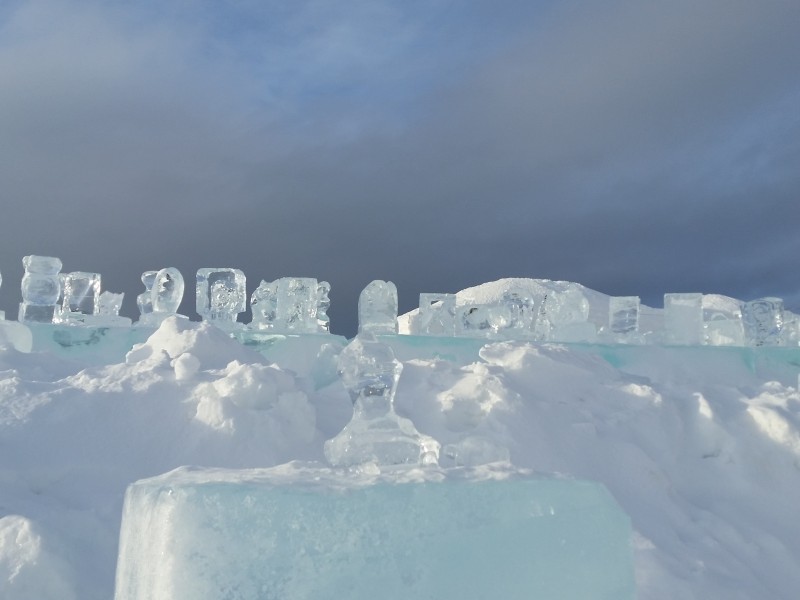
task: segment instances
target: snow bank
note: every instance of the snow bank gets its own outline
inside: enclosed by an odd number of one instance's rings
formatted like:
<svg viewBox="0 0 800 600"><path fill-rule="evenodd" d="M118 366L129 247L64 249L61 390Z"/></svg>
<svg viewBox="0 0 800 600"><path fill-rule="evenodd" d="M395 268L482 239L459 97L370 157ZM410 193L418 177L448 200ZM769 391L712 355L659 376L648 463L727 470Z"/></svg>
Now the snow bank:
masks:
<svg viewBox="0 0 800 600"><path fill-rule="evenodd" d="M404 364L396 399L396 412L413 420L418 430L443 443L442 466L478 463L490 457L508 456L515 466L603 483L632 520L638 596L642 599L792 599L800 592L800 522L796 517L800 486L800 397L797 390L800 348L684 348L588 346L407 338L387 338ZM10 600L108 599L112 594L123 495L128 484L188 465L228 468L264 468L295 460L321 461L323 442L340 431L351 415L350 399L330 372L336 344L323 351L319 342L291 347L293 370L281 363L280 346L272 345L270 359L205 325L170 320L138 347L107 365L97 364L97 356L64 358L48 353L23 354L5 347L0 354L0 597Z"/></svg>

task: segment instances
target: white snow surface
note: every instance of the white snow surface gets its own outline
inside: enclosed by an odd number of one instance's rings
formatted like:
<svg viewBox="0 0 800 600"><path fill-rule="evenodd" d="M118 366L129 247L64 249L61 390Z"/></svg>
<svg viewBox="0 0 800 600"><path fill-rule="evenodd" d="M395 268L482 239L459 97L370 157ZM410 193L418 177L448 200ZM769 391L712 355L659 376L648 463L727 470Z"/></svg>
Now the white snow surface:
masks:
<svg viewBox="0 0 800 600"><path fill-rule="evenodd" d="M396 399L396 412L413 420L418 430L446 445L475 439L507 451L514 466L602 482L632 519L637 588L639 599L797 599L800 593L800 397L797 390L800 348L682 348L569 345L402 338L390 339L404 365ZM270 467L294 460L323 461L323 443L343 428L353 408L341 383L319 378L314 369L294 373L281 364L279 346L269 349L275 364L209 325L169 319L142 345L133 349L122 363L91 367L64 356L0 348L0 598L7 600L107 600L112 597L123 494L129 483L186 465L226 468ZM315 364L312 357L292 364Z"/></svg>

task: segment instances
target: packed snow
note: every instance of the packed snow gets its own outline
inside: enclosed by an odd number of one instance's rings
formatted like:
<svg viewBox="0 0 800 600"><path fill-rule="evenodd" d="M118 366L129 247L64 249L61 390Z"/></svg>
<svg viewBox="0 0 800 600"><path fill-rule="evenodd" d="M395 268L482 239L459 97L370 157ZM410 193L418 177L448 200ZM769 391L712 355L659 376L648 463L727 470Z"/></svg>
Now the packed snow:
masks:
<svg viewBox="0 0 800 600"><path fill-rule="evenodd" d="M631 519L637 591L639 599L795 599L800 596L800 410L798 347L763 347L576 344L384 335L403 367L395 400L395 411L442 445L441 467L508 459L515 467L602 483ZM353 415L350 397L336 375L335 357L347 341L334 335L276 336L265 345L245 345L213 325L170 316L151 335L108 346L107 354L87 351L88 343L27 353L0 339L0 568L0 597L9 600L107 600L112 598L124 491L131 483L189 465L234 469L265 468L293 461L324 461L324 443L338 434ZM400 318L400 331L414 316ZM493 288L489 285L480 292L492 298Z"/></svg>

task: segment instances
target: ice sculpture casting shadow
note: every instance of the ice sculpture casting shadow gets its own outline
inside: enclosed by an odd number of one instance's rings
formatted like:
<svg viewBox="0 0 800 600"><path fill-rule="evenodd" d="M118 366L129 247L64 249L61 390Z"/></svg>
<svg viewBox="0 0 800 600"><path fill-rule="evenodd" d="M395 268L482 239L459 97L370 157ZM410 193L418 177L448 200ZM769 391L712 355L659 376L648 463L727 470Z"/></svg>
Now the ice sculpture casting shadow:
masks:
<svg viewBox="0 0 800 600"><path fill-rule="evenodd" d="M418 432L411 421L396 414L392 405L402 366L389 346L378 341L372 333L361 333L339 355L338 368L341 379L350 396L354 406L353 417L339 434L325 443L324 451L327 459L333 466L348 467L371 463L377 465L437 465L440 445L436 440Z"/></svg>

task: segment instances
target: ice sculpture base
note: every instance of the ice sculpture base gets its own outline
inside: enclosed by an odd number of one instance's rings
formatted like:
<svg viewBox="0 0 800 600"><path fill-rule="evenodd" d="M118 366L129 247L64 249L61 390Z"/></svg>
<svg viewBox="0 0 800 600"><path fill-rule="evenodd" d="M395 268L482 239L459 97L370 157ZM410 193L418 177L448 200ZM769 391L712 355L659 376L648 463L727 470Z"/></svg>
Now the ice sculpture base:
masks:
<svg viewBox="0 0 800 600"><path fill-rule="evenodd" d="M126 355L133 345L145 341L154 330L128 327L96 327L38 323L27 323L33 338L33 350L37 352L48 352L66 358L72 358L90 365L103 365L124 362Z"/></svg>
<svg viewBox="0 0 800 600"><path fill-rule="evenodd" d="M635 595L628 519L602 485L581 481L538 477L490 466L474 469L395 469L378 475L326 468L313 464L291 463L269 469L238 471L184 468L130 485L125 499L116 582L115 600L252 600L268 598L296 599L403 600L410 598L527 600L531 598L632 599Z"/></svg>

